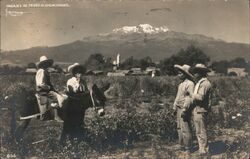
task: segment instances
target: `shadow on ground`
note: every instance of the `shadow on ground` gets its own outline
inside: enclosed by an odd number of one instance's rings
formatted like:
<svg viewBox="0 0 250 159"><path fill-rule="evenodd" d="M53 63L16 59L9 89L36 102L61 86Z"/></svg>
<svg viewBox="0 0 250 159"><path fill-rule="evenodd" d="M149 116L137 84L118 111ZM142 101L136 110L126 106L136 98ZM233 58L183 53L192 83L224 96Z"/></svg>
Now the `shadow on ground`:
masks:
<svg viewBox="0 0 250 159"><path fill-rule="evenodd" d="M211 155L218 155L223 153L227 153L225 152L227 151L229 147L228 146L225 142L221 141L216 141L209 144L209 146Z"/></svg>

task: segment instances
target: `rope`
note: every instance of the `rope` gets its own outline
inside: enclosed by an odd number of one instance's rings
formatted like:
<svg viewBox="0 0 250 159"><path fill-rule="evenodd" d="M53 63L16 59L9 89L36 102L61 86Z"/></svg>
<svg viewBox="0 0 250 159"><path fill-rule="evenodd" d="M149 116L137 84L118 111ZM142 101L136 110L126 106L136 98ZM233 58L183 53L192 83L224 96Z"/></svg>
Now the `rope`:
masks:
<svg viewBox="0 0 250 159"><path fill-rule="evenodd" d="M96 106L93 98L93 94L92 93L94 92L90 91L90 95L93 107L94 107L95 110L96 108Z"/></svg>

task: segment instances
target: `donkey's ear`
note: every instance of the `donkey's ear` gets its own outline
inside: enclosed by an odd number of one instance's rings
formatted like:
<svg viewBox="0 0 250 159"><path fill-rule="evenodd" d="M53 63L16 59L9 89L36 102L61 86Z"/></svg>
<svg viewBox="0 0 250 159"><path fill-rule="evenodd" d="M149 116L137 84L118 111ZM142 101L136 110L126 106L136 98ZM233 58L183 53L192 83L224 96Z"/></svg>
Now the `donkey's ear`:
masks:
<svg viewBox="0 0 250 159"><path fill-rule="evenodd" d="M95 84L93 84L92 87L93 92L94 92L99 89L97 85Z"/></svg>
<svg viewBox="0 0 250 159"><path fill-rule="evenodd" d="M100 89L98 87L95 83L92 87L92 90L95 96L97 96L98 100L100 100L104 102L106 101L106 98L103 91Z"/></svg>
<svg viewBox="0 0 250 159"><path fill-rule="evenodd" d="M110 83L108 83L101 88L99 89L103 92L104 92L110 88Z"/></svg>

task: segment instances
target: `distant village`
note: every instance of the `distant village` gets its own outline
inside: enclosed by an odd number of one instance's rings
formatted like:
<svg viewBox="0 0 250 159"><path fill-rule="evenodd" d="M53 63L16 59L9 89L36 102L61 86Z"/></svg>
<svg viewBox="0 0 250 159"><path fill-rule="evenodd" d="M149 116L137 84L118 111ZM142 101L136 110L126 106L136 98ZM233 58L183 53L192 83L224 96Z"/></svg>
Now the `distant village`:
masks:
<svg viewBox="0 0 250 159"><path fill-rule="evenodd" d="M128 69L120 69L120 63L121 59L120 58L120 54L118 53L115 60L113 62L112 70L107 72L106 72L102 70L86 70L86 71L85 75L94 76L98 76L102 75L113 76L149 76L153 77L156 76L160 76L161 74L160 68L154 67L152 66L148 67L147 66L145 70L139 67L136 67ZM49 68L49 72L54 73L62 73L67 74L67 68L62 69L57 67L58 68ZM35 66L36 65L30 65L30 67L27 67L25 71L25 74L35 74L37 70Z"/></svg>
<svg viewBox="0 0 250 159"><path fill-rule="evenodd" d="M173 55L158 62L153 62L153 60L148 56L141 59L135 59L134 57L122 58L119 53L115 54L113 58L107 58L99 53L90 55L90 57L82 64L86 67L85 75L90 76L152 76L150 77L169 75L176 75L176 71L175 71L173 66L176 64L188 64L193 66L197 63L204 63L208 65L211 71L209 74L211 76L231 76L244 77L249 76L250 70L250 63L243 58L239 57L228 61L224 60L220 61L215 61L211 62L209 57L201 50L195 46L191 45L185 49L181 49L178 53ZM0 75L12 74L19 75L31 75L36 74L37 68L35 63L29 63L26 67L22 67L13 65L1 64L0 67ZM49 72L57 74L67 74L67 67L72 63L62 63L55 61L54 67L49 68Z"/></svg>
<svg viewBox="0 0 250 159"><path fill-rule="evenodd" d="M150 76L152 77L164 75L159 67L155 66L151 66L147 67L143 70L142 68L138 67L133 67L129 69L120 69L120 60L121 62L120 56L121 58L120 54L117 54L116 58L117 59L113 61L113 66L111 71L106 72L102 70L86 70L86 71L85 75L90 76L104 76L102 75L111 76ZM227 72L226 74L218 73L211 69L211 71L209 74L209 76L221 76L225 75L230 76L245 77L249 75L245 68L235 67L229 67L231 68L227 68ZM30 64L25 70L18 70L20 71L19 74L24 74L31 75L36 73L37 69L35 65ZM57 66L55 67L49 68L49 72L57 74L60 73L67 74L67 68L62 69L61 67Z"/></svg>

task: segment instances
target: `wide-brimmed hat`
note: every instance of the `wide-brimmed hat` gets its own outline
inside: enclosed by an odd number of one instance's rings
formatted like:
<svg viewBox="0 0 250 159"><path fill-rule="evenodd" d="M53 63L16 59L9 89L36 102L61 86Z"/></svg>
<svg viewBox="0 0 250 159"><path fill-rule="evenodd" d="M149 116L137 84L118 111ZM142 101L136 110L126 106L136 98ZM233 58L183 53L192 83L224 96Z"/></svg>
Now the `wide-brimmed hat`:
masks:
<svg viewBox="0 0 250 159"><path fill-rule="evenodd" d="M41 56L39 62L37 62L37 67L40 68L47 68L52 66L54 62L52 59L49 59L45 56Z"/></svg>
<svg viewBox="0 0 250 159"><path fill-rule="evenodd" d="M193 78L193 75L189 72L191 67L189 65L185 64L181 66L182 65L176 65L178 64L174 65L175 68L179 71L180 71L186 75L192 78Z"/></svg>
<svg viewBox="0 0 250 159"><path fill-rule="evenodd" d="M83 65L80 65L79 63L75 63L71 65L68 67L68 72L74 74L79 72L80 73L84 73L84 69Z"/></svg>
<svg viewBox="0 0 250 159"><path fill-rule="evenodd" d="M192 70L193 73L206 73L211 72L211 70L207 68L204 64L196 64L194 68Z"/></svg>

